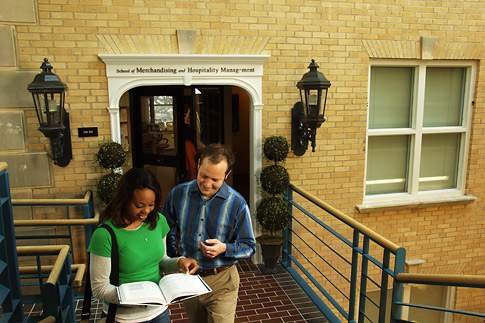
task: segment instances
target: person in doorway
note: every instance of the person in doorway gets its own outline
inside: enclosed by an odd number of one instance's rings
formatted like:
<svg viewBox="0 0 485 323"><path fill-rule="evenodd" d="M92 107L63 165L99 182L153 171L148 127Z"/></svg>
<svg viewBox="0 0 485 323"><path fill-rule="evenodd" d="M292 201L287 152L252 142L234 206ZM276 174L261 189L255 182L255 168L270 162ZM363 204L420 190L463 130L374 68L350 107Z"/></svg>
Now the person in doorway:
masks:
<svg viewBox="0 0 485 323"><path fill-rule="evenodd" d="M170 258L166 256L164 238L169 231L169 227L166 218L160 214L162 194L159 182L151 172L142 168L132 168L121 177L114 196L103 211L99 219L100 224L106 224L113 229L118 243L119 257L119 284L140 281L152 281L158 284L161 277L160 271L170 272L180 270L191 274L195 273L198 267L196 260L192 258ZM91 283L93 294L97 299L104 301L103 312L107 313L108 303L119 304L116 287L110 283L109 278L111 270L111 238L107 230L102 227L94 231L88 250L90 254L90 267ZM169 312L166 306L118 306L116 312L116 322L139 322L166 323L170 322Z"/></svg>
<svg viewBox="0 0 485 323"><path fill-rule="evenodd" d="M196 163L196 155L197 153L195 145L196 139L195 132L192 127L188 124L184 123L185 148L186 172L186 181L190 181L196 179L197 168Z"/></svg>
<svg viewBox="0 0 485 323"><path fill-rule="evenodd" d="M247 258L254 254L256 246L249 209L243 197L225 182L231 171L234 163L234 155L229 147L219 144L210 144L199 152L197 180L180 184L171 190L161 211L167 216L171 229L167 237L167 253L171 256L175 256L177 251L183 256L196 258L200 268L197 272L212 289L211 293L187 300L184 303L190 322L205 323L205 322L226 323L234 321L239 287L239 276L236 265L238 260ZM180 240L177 244L177 231L180 231Z"/></svg>

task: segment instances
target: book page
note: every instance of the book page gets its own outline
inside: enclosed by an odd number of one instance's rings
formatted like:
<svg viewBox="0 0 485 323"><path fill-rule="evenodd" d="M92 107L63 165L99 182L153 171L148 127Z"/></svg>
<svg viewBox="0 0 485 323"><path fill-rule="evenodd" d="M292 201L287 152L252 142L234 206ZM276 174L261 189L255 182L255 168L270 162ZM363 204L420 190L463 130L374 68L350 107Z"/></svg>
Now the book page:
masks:
<svg viewBox="0 0 485 323"><path fill-rule="evenodd" d="M157 284L149 281L145 281L143 282L139 282L129 283L123 284L118 288L120 296L120 303L128 304L151 303L155 303L166 304L167 302L161 292Z"/></svg>
<svg viewBox="0 0 485 323"><path fill-rule="evenodd" d="M161 279L159 284L160 288L166 299L170 302L177 298L184 296L201 295L210 292L211 290L200 277L199 275L191 275L183 273L177 273L175 274L170 274L165 276Z"/></svg>

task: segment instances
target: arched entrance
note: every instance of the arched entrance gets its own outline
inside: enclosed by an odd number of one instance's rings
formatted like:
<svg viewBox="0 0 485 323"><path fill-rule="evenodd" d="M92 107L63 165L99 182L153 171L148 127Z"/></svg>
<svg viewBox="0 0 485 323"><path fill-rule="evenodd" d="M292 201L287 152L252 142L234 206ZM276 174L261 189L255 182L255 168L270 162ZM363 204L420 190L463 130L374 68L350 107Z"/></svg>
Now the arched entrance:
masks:
<svg viewBox="0 0 485 323"><path fill-rule="evenodd" d="M181 86L185 87L198 86L231 86L243 89L249 96L249 202L251 210L255 211L255 202L257 198L256 181L255 175L261 167L261 152L262 86L263 64L268 59L269 55L154 55L136 54L132 55L124 54L117 55L113 54L100 54L99 56L106 65L106 71L108 79L109 105L108 110L110 114L111 136L114 141L120 142L121 138L120 117L120 100L124 93L135 88L147 86Z"/></svg>

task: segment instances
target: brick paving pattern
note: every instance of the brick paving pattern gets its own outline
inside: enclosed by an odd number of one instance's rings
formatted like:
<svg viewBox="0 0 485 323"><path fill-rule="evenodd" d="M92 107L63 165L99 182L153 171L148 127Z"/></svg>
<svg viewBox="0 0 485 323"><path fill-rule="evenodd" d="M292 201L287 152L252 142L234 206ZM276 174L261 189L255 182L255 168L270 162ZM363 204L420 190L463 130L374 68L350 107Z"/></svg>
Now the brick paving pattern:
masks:
<svg viewBox="0 0 485 323"><path fill-rule="evenodd" d="M286 322L305 323L322 323L327 321L306 295L288 273L281 268L276 274L264 274L260 271L258 266L253 264L249 261L241 261L238 265L238 269L240 273L240 286L235 323L251 322L270 323ZM171 317L171 322L176 323L189 323L183 304L178 303L170 305ZM101 317L101 303L94 299L92 301L91 319L90 322L94 322ZM24 312L27 317L41 314L39 307L35 306L36 310L32 310L32 305L27 310L27 305ZM82 300L76 300L76 314L77 322L80 322L80 315L82 307Z"/></svg>

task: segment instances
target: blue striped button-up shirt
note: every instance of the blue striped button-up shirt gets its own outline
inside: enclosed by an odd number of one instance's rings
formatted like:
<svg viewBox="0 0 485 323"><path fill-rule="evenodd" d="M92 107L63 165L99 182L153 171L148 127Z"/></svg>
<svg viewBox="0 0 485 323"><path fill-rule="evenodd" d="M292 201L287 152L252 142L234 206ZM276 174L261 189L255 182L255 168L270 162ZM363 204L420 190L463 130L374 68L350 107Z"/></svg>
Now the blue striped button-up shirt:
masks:
<svg viewBox="0 0 485 323"><path fill-rule="evenodd" d="M167 237L167 254L172 257L176 255L176 238L177 227L180 231L179 250L182 256L195 258L201 269L210 269L225 265L235 264L237 260L250 257L255 251L256 244L252 228L251 217L248 205L240 194L224 182L219 190L212 198L205 200L198 190L197 179L177 186L169 193L161 213L167 218L171 229ZM203 256L200 245L201 240L204 244L206 239L217 239L226 244L226 252L212 259Z"/></svg>

